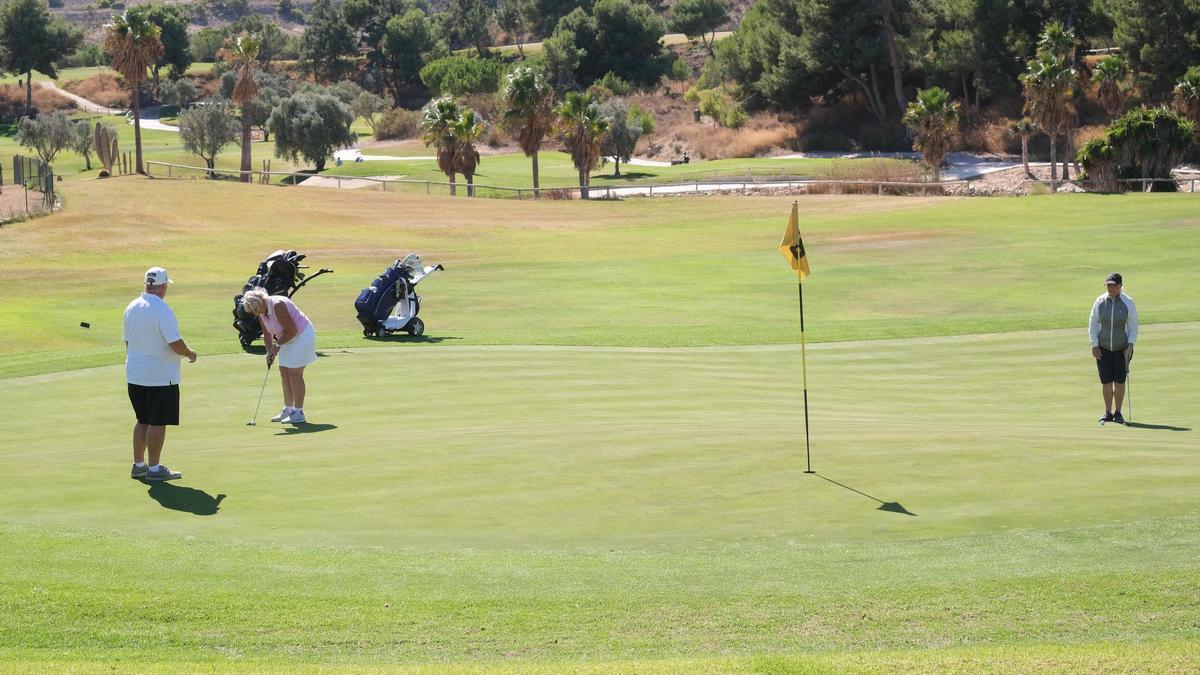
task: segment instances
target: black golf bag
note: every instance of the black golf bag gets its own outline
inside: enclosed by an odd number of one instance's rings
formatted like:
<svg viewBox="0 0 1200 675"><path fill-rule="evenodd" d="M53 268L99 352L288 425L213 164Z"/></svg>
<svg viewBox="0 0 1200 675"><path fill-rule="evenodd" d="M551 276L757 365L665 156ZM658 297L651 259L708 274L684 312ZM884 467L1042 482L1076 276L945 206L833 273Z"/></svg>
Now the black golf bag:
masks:
<svg viewBox="0 0 1200 675"><path fill-rule="evenodd" d="M233 327L238 331L240 344L246 349L263 334L259 319L244 309L242 300L245 293L256 287L263 287L269 295L282 295L290 297L309 281L322 274L332 272L332 270L322 269L306 278L302 270L308 267L300 264L306 256L293 250L280 250L273 253L260 263L255 274L248 279L240 294L234 296Z"/></svg>
<svg viewBox="0 0 1200 675"><path fill-rule="evenodd" d="M365 336L381 336L403 331L418 337L424 333L424 322L418 317L421 300L415 290L417 283L433 272L444 269L440 264L423 268L420 258L415 254L410 254L402 260L397 260L360 293L355 302L355 308Z"/></svg>

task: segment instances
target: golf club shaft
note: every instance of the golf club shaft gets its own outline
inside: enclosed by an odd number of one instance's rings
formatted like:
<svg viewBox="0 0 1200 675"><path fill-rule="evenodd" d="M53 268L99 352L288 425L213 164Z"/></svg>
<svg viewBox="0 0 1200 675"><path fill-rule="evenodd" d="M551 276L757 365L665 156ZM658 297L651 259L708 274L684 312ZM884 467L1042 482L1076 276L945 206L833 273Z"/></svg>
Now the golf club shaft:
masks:
<svg viewBox="0 0 1200 675"><path fill-rule="evenodd" d="M1133 422L1133 406L1132 397L1131 372L1127 363L1126 384L1126 393L1128 398L1129 408L1129 421Z"/></svg>
<svg viewBox="0 0 1200 675"><path fill-rule="evenodd" d="M272 364L269 363L266 371L264 375L264 380L260 389L260 393L252 421L256 421L261 404L262 399L265 392L265 388Z"/></svg>

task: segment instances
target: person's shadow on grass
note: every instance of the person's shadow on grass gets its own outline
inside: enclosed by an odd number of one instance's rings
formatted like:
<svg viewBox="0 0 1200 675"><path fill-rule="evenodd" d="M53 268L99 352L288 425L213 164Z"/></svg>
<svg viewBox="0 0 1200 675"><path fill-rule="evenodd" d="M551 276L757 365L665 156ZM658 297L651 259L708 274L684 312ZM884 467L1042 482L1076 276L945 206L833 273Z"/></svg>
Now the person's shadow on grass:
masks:
<svg viewBox="0 0 1200 675"><path fill-rule="evenodd" d="M218 494L215 498L206 492L195 488L175 485L165 481L153 482L142 481L149 485L148 495L163 507L168 509L186 512L201 516L208 516L217 514L220 502L226 498L226 494Z"/></svg>
<svg viewBox="0 0 1200 675"><path fill-rule="evenodd" d="M290 435L312 433L317 433L325 431L338 429L337 425L327 424L300 423L296 425L284 426L276 435Z"/></svg>

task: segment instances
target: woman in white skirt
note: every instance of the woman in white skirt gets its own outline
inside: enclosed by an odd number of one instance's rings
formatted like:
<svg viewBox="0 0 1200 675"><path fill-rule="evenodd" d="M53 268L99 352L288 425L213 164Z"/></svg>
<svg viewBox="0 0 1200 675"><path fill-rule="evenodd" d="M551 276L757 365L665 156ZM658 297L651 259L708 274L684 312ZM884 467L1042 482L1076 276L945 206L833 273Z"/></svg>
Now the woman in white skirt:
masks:
<svg viewBox="0 0 1200 675"><path fill-rule="evenodd" d="M257 316L263 328L268 367L278 358L283 392L284 406L278 415L272 418L272 422L299 424L307 421L304 412L305 389L304 368L316 360L316 335L313 325L306 315L286 296L269 296L263 288L254 288L242 297L245 310Z"/></svg>

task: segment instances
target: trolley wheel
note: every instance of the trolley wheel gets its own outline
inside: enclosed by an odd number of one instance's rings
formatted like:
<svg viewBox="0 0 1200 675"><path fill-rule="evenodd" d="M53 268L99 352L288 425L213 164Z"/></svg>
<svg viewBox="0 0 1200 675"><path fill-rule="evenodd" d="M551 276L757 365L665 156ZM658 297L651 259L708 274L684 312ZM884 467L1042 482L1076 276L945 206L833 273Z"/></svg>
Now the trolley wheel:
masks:
<svg viewBox="0 0 1200 675"><path fill-rule="evenodd" d="M375 331L371 329L364 329L363 332L364 337L371 337L376 335Z"/></svg>
<svg viewBox="0 0 1200 675"><path fill-rule="evenodd" d="M380 328L375 331L374 335L377 337L381 338L385 336L386 335L386 331L384 328Z"/></svg>
<svg viewBox="0 0 1200 675"><path fill-rule="evenodd" d="M423 335L425 327L423 321L418 318L413 318L406 328L408 333L413 336L419 336Z"/></svg>

